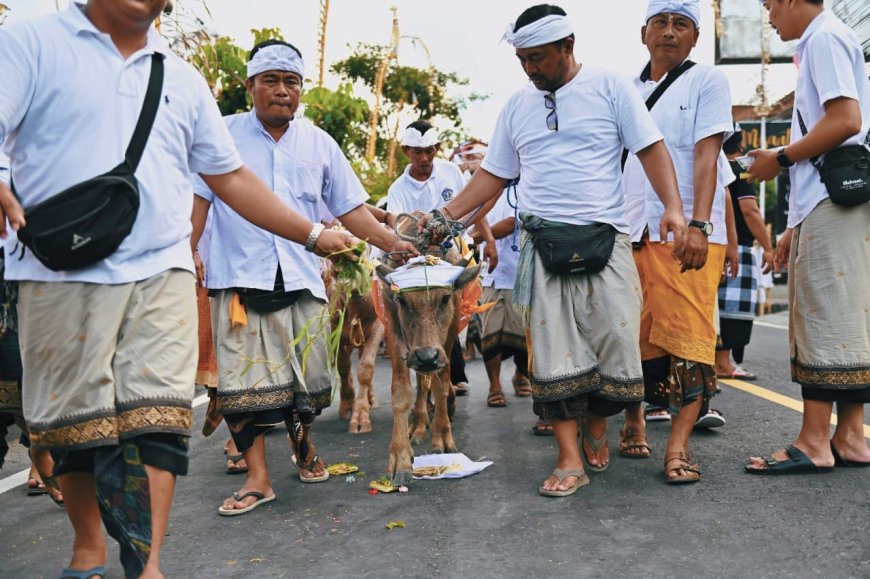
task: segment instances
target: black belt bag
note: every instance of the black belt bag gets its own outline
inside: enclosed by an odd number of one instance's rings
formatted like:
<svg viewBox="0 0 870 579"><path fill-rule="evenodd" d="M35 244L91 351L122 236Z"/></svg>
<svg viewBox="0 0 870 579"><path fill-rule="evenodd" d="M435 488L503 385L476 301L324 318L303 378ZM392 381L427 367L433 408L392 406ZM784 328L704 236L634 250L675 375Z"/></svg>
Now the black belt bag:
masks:
<svg viewBox="0 0 870 579"><path fill-rule="evenodd" d="M44 201L26 209L24 214L26 225L17 232L18 239L44 265L53 271L74 270L90 266L113 254L133 228L140 204L138 183L134 175L150 133L158 107L163 83L163 62L161 54L153 54L149 83L142 109L132 138L123 161L109 172L72 186Z"/></svg>
<svg viewBox="0 0 870 579"><path fill-rule="evenodd" d="M522 214L524 228L531 237L533 245L541 258L545 269L551 273L561 275L595 273L604 269L609 260L613 250L617 230L608 223L596 223L585 225L576 225L550 221L528 214Z"/></svg>
<svg viewBox="0 0 870 579"><path fill-rule="evenodd" d="M840 147L827 152L822 158L814 157L810 160L819 173L821 180L826 188L832 203L847 207L857 206L870 201L870 131L867 136L863 145L849 145ZM797 113L800 128L804 136L808 133L799 109Z"/></svg>

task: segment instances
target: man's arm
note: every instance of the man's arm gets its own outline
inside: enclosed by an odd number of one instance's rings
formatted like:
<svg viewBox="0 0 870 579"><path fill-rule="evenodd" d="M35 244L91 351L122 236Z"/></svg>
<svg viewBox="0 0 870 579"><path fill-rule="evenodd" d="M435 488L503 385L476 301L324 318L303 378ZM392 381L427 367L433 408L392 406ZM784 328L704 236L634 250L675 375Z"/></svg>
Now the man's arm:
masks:
<svg viewBox="0 0 870 579"><path fill-rule="evenodd" d="M731 279L736 279L738 275L740 266L739 259L739 253L735 218L730 191L727 187L725 190L725 218L727 245L726 243L725 266L724 273L726 276L730 273Z"/></svg>
<svg viewBox="0 0 870 579"><path fill-rule="evenodd" d="M222 175L200 175L206 184L216 195L241 216L253 224L274 234L304 245L315 225L282 202L269 188L264 182L246 167L243 166L236 170ZM316 254L323 257L336 252L340 252L354 245L354 239L345 232L325 230L319 236L314 248Z"/></svg>
<svg viewBox="0 0 870 579"><path fill-rule="evenodd" d="M662 139L638 152L637 156L642 165L647 177L664 206L664 211L660 223L660 235L661 243L666 243L669 231L673 232L674 238L674 249L672 255L686 267L686 249L685 245L686 227L686 220L683 213L682 202L679 192L677 180L672 160Z"/></svg>
<svg viewBox="0 0 870 579"><path fill-rule="evenodd" d="M497 200L498 195L503 191L509 180L498 177L480 167L473 175L467 184L457 196L442 208L449 218L462 217L474 212L479 206L484 205L471 219L468 225L476 223L490 210Z"/></svg>
<svg viewBox="0 0 870 579"><path fill-rule="evenodd" d="M191 248L194 259L197 280L199 284L204 284L205 276L205 266L201 258L198 253L198 245L206 225L209 210L211 206L211 202L194 194L194 202L191 221L192 223L192 231L190 241Z"/></svg>
<svg viewBox="0 0 870 579"><path fill-rule="evenodd" d="M761 246L764 252L762 269L763 273L767 273L771 271L774 265L774 252L769 234L755 197L747 197L738 198L738 204L745 221L750 231Z"/></svg>
<svg viewBox="0 0 870 579"><path fill-rule="evenodd" d="M793 162L803 161L823 154L828 151L837 147L861 130L862 122L860 107L858 101L845 97L838 97L824 103L824 114L817 124L802 138L785 147L786 156ZM765 181L773 180L778 175L781 168L776 158L779 149L757 149L747 154L756 158L749 169L750 180Z"/></svg>
<svg viewBox="0 0 870 579"><path fill-rule="evenodd" d="M710 220L718 179L718 161L722 146L723 134L718 133L699 140L694 147L694 161L693 181L694 197L692 215L692 220L706 221ZM685 269L701 269L706 262L708 250L708 238L696 227L689 227L687 235L687 256L691 254L691 259L688 264L684 262Z"/></svg>
<svg viewBox="0 0 870 579"><path fill-rule="evenodd" d="M412 255L418 254L413 245L407 242L400 240L394 232L384 227L376 218L373 210L384 213L384 211L366 204L361 204L349 212L338 217L339 221L352 233L359 238L363 239L387 252L407 252Z"/></svg>

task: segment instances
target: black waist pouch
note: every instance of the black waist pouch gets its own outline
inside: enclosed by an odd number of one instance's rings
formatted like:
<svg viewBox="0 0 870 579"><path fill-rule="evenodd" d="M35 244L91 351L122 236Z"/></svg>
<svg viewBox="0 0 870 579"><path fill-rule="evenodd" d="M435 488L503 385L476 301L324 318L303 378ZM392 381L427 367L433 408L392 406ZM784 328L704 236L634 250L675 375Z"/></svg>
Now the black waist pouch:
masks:
<svg viewBox="0 0 870 579"><path fill-rule="evenodd" d="M123 162L109 172L75 185L48 199L25 210L26 226L18 230L18 239L44 265L53 271L74 270L89 266L102 260L114 253L133 228L140 204L138 184L127 163Z"/></svg>
<svg viewBox="0 0 870 579"><path fill-rule="evenodd" d="M524 227L532 239L533 244L545 267L550 273L562 275L595 273L604 269L610 258L614 246L617 230L608 223L596 223L585 225L575 225L545 220L534 215L522 214Z"/></svg>
<svg viewBox="0 0 870 579"><path fill-rule="evenodd" d="M815 165L827 190L831 201L835 204L848 207L856 206L870 201L870 151L866 145L850 145L831 150L825 154L823 159Z"/></svg>
<svg viewBox="0 0 870 579"><path fill-rule="evenodd" d="M264 290L248 288L235 288L235 290L240 296L242 303L248 308L259 313L271 313L279 311L290 306L298 300L307 290L303 289L286 292L281 269L279 264L276 275L274 286L272 290Z"/></svg>
<svg viewBox="0 0 870 579"><path fill-rule="evenodd" d="M141 111L123 161L108 172L79 183L25 210L24 214L26 225L17 232L18 239L43 265L54 271L75 270L90 266L113 254L134 227L140 204L138 183L134 175L143 154L158 108L163 85L164 69L162 56L156 52L152 57L150 77Z"/></svg>

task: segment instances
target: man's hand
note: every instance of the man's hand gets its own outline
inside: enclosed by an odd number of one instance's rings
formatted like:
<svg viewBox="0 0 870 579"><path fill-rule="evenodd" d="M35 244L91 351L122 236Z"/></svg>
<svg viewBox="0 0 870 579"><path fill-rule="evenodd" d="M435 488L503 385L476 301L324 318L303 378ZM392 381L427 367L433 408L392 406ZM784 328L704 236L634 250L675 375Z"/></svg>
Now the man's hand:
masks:
<svg viewBox="0 0 870 579"><path fill-rule="evenodd" d="M200 286L205 287L205 266L197 250L192 253L195 267L195 271L197 282Z"/></svg>
<svg viewBox="0 0 870 579"><path fill-rule="evenodd" d="M0 182L0 239L7 239L8 233L6 226L7 219L10 224L13 231L17 231L26 224L24 218L24 210L8 186L4 183Z"/></svg>
<svg viewBox="0 0 870 579"><path fill-rule="evenodd" d="M775 253L773 249L764 250L762 258L762 273L766 274L771 272L775 267Z"/></svg>
<svg viewBox="0 0 870 579"><path fill-rule="evenodd" d="M739 249L737 243L730 243L726 245L726 249L724 265L724 274L726 277L730 275L732 280L737 279L739 272Z"/></svg>
<svg viewBox="0 0 870 579"><path fill-rule="evenodd" d="M777 243L776 248L776 254L774 260L774 271L777 273L788 269L789 256L793 233L793 229L787 228Z"/></svg>
<svg viewBox="0 0 870 579"><path fill-rule="evenodd" d="M781 169L776 157L778 151L775 149L771 150L765 149L757 149L746 153L750 156L756 158L747 172L749 176L746 180L750 182L761 181L771 181L777 177Z"/></svg>
<svg viewBox="0 0 870 579"><path fill-rule="evenodd" d="M700 270L706 263L708 251L708 240L701 230L696 227L688 227L687 240L685 253L683 255L681 272L692 270Z"/></svg>
<svg viewBox="0 0 870 579"><path fill-rule="evenodd" d="M670 210L666 209L660 221L660 235L661 243L666 243L668 239L668 232L673 233L674 243L672 254L675 260L682 262L686 247L686 219L681 210L673 209Z"/></svg>
<svg viewBox="0 0 870 579"><path fill-rule="evenodd" d="M485 258L489 263L488 273L492 273L497 266L499 258L494 238L485 242L483 254Z"/></svg>
<svg viewBox="0 0 870 579"><path fill-rule="evenodd" d="M351 256L351 252L346 251L359 243L359 240L346 231L341 231L329 229L325 229L318 237L314 249L314 253L321 257L339 257L356 261L356 256Z"/></svg>

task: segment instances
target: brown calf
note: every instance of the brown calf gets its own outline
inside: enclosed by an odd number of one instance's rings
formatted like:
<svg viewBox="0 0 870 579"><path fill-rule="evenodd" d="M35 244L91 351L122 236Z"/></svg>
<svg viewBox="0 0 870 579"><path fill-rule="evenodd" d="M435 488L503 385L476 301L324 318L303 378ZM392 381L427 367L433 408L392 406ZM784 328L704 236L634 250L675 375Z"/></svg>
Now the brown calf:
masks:
<svg viewBox="0 0 870 579"><path fill-rule="evenodd" d="M387 347L392 365L392 403L394 420L387 472L394 485L405 485L411 481L413 454L411 444L422 444L429 424L427 401L430 390L434 400L434 414L432 423L430 451L434 453L458 452L452 434L448 406L452 404L455 394L450 378L449 355L457 335L462 288L478 277L479 267L467 268L454 283L453 288L435 287L394 291L385 279L399 262L388 260L386 265L378 267L379 291L383 301ZM408 237L417 233L414 220L403 219L397 228ZM417 373L417 397L408 422L411 405L410 369ZM441 258L452 264L466 266L468 260L461 260L457 251L452 249Z"/></svg>

